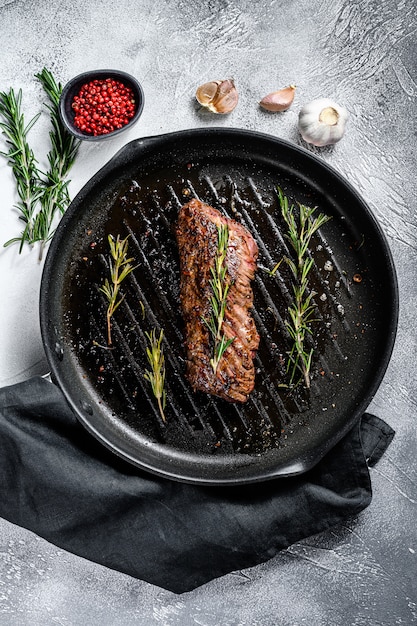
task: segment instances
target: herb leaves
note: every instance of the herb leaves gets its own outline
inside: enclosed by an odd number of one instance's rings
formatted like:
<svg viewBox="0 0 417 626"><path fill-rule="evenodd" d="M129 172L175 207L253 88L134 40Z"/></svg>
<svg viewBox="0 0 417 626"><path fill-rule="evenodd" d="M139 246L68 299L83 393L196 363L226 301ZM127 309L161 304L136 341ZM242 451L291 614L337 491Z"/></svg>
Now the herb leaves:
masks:
<svg viewBox="0 0 417 626"><path fill-rule="evenodd" d="M112 334L112 318L115 312L123 301L125 296L120 294L120 288L122 283L137 266L132 266L133 257L128 258L128 235L125 239L121 239L119 234L115 239L111 234L107 236L110 252L108 259L110 278L105 278L104 283L99 289L105 296L108 304L106 314L107 338L108 348L113 349ZM154 327L150 332L144 332L149 344L146 349L147 360L151 368L145 370L144 377L150 384L154 395L157 401L158 407L162 420L166 422L164 411L166 403L165 380L165 363L163 345L164 333L161 328L158 338ZM142 314L145 315L144 307L142 302ZM96 341L95 345L100 346Z"/></svg>
<svg viewBox="0 0 417 626"><path fill-rule="evenodd" d="M16 95L12 88L8 93L0 93L0 113L4 121L0 123L0 127L6 137L6 141L9 147L9 151L0 153L7 158L16 182L16 188L19 200L15 207L21 212L20 219L25 223L25 227L20 237L12 239L4 244L5 246L20 241L20 253L26 240L31 244L34 240L34 217L39 199L42 193L42 188L39 183L38 164L33 152L28 143L27 136L30 130L40 116L38 113L26 126L24 115L21 108L22 94L20 89Z"/></svg>
<svg viewBox="0 0 417 626"><path fill-rule="evenodd" d="M47 108L49 112L52 129L49 134L51 146L47 156L49 166L47 172L43 172L39 169L38 162L28 141L28 133L39 118L40 112L26 124L22 110L22 89L15 93L12 88L7 92L0 92L0 127L6 138L8 152L1 152L11 166L16 183L16 188L19 199L15 206L20 213L19 218L25 225L20 235L5 242L4 247L20 242L19 252L21 252L25 243L32 245L40 241L39 260L42 259L44 248L53 235L54 230L53 226L57 213L64 214L69 202L67 175L75 160L80 143L63 126L59 117L58 109L62 86L56 82L51 72L45 68L36 75L48 98Z"/></svg>
<svg viewBox="0 0 417 626"><path fill-rule="evenodd" d="M164 411L166 405L165 378L165 364L164 353L162 343L164 336L163 330L160 331L159 337L157 337L155 329L150 332L145 332L146 336L149 342L149 346L147 348L147 357L151 370L145 370L144 378L151 384L153 393L157 401L160 414L163 421L166 422Z"/></svg>
<svg viewBox="0 0 417 626"><path fill-rule="evenodd" d="M214 343L213 356L210 361L214 374L216 374L219 363L224 353L234 340L235 338L226 338L223 329L223 325L230 282L227 278L227 268L226 259L229 237L229 233L227 224L217 225L217 249L214 264L210 269L212 277L210 281L210 285L212 290L212 295L210 299L211 311L209 319L202 317L202 320L209 330Z"/></svg>
<svg viewBox="0 0 417 626"><path fill-rule="evenodd" d="M132 258L127 258L128 244L128 237L121 240L119 234L115 240L112 235L108 235L108 240L110 251L109 259L110 281L107 277L100 289L106 297L108 304L106 315L107 325L107 341L109 346L112 346L111 320L115 312L123 300L125 295L119 296L120 286L124 279L135 269L131 264Z"/></svg>
<svg viewBox="0 0 417 626"><path fill-rule="evenodd" d="M287 329L293 341L293 346L289 354L289 359L287 371L290 371L290 385L294 382L296 372L300 371L306 387L310 389L310 373L313 349L306 350L306 338L311 332L311 324L314 320L314 308L313 300L314 292L308 290L308 276L313 264L313 259L309 256L308 251L311 239L315 232L331 218L321 213L316 216L312 216L317 209L298 204L298 212L294 205L290 203L279 188L278 195L282 216L288 228L286 236L295 255L295 259L284 258L291 271L293 279L292 287L294 298L288 309L290 320L286 322Z"/></svg>

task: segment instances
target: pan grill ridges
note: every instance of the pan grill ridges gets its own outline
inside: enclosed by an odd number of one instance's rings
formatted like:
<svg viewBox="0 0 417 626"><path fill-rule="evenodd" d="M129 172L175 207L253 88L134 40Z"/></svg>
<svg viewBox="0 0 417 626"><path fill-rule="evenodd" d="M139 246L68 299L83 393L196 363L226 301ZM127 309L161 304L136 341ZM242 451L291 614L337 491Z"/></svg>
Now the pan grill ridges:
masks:
<svg viewBox="0 0 417 626"><path fill-rule="evenodd" d="M87 360L93 358L101 373L98 379L110 405L115 401L119 412L122 406L127 421L144 420L144 428L152 439L187 447L190 439L195 449L216 453L233 452L259 453L268 448L284 445L287 432L301 424L309 399L301 387L291 392L283 386L286 382L285 367L286 354L292 345L284 322L291 299L291 283L286 263L281 264L273 278L265 270L272 269L283 256L290 256L280 221L276 196L265 199L250 177L238 184L228 176L221 181L205 176L197 182L188 180L180 186L167 185L164 192L148 191L145 202L138 183L121 193L115 208L121 215L118 234L122 237L129 235L129 256L133 256L138 267L129 277L124 288L125 298L113 320L113 342L118 348L114 350L104 350L96 345L105 343L104 315L106 304L102 295L97 295L97 302L89 308L89 333L95 338L95 347L84 350ZM179 207L193 196L219 209L227 216L241 221L251 233L259 247L259 268L253 285L255 307L253 314L262 341L255 361L257 382L255 390L245 405L230 404L212 397L193 393L184 376L184 354L179 301L179 267L173 226ZM311 253L315 261L311 274L311 281L317 307L314 342L316 347L314 369L331 377L330 367L325 356L330 345L332 356L343 362L345 357L337 336L350 331L339 311L340 293L344 299L351 297L349 286L337 261L321 232L316 235ZM164 328L166 338L164 349L167 368L167 409L168 425L163 424L149 385L144 378L146 337L145 330L151 327ZM97 256L102 277L106 271L106 250L104 242ZM319 396L321 384L320 375L314 375L311 394ZM102 243L113 226L110 219Z"/></svg>

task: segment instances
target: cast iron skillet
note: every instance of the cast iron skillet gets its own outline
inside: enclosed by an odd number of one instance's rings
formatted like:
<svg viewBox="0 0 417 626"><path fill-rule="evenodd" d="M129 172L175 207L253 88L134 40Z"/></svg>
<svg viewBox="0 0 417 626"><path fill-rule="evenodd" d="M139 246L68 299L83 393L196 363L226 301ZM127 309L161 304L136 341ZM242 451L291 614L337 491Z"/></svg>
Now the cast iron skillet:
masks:
<svg viewBox="0 0 417 626"><path fill-rule="evenodd" d="M388 365L396 333L398 310L398 289L392 257L383 232L364 201L346 180L319 158L296 145L262 134L237 129L192 130L135 140L120 150L81 190L62 219L49 249L42 278L40 308L42 336L52 373L81 423L108 448L138 467L172 479L205 485L242 484L298 474L312 468L337 441L357 422L375 394ZM195 196L245 224L259 243L259 267L254 284L254 317L262 340L256 360L256 387L248 403L236 406L191 390L184 376L185 356L179 300L179 275L178 254L173 229L180 205ZM308 252L315 262L309 278L315 306L315 319L307 346L314 348L310 391L301 384L291 389L286 368L292 344L286 324L292 297L292 280L286 260L270 275L280 259L292 256L277 200L277 186L293 202L313 206L331 218L313 239ZM124 300L112 318L113 348L107 346L105 320L107 303L100 288L108 274L108 235L129 237L129 253L136 268L123 285ZM149 384L145 379L147 333L163 328L166 369L166 424L162 420Z"/></svg>

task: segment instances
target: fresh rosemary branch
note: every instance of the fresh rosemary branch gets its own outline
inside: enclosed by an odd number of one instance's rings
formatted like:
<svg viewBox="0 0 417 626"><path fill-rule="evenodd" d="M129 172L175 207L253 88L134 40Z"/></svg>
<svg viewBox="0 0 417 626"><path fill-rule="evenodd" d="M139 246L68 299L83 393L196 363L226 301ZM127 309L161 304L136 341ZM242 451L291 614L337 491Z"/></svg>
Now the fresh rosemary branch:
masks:
<svg viewBox="0 0 417 626"><path fill-rule="evenodd" d="M213 265L210 269L212 277L210 281L210 285L212 290L212 295L210 299L211 309L211 314L208 320L202 316L203 321L209 329L214 342L213 357L209 360L215 375L219 363L224 353L234 340L234 337L227 339L222 331L223 324L226 308L227 299L230 283L227 279L227 268L226 259L229 236L228 225L221 224L217 226L218 235L217 250L216 257Z"/></svg>
<svg viewBox="0 0 417 626"><path fill-rule="evenodd" d="M0 126L5 136L9 151L0 153L7 158L14 174L19 201L15 207L21 212L19 217L26 225L20 235L6 242L4 247L20 241L20 253L25 243L31 245L40 241L39 259L41 260L44 248L53 235L53 223L57 210L62 214L69 204L68 185L67 175L74 162L80 143L66 131L60 120L58 110L60 96L62 89L61 85L56 83L50 71L45 68L35 76L39 79L49 100L48 108L52 127L50 134L51 147L48 156L49 170L45 174L39 170L38 163L28 142L28 133L39 117L38 113L25 127L24 116L21 109L22 101L22 90L16 95L12 88L7 92L0 93L0 114L3 119Z"/></svg>
<svg viewBox="0 0 417 626"><path fill-rule="evenodd" d="M27 137L29 132L41 114L39 113L26 125L21 107L22 101L22 89L16 94L12 88L7 92L0 92L0 114L4 121L0 123L0 127L6 137L6 143L8 147L8 152L1 152L0 154L8 159L8 163L12 168L19 200L16 206L20 213L20 219L24 222L25 226L21 235L6 242L4 246L20 241L19 253L21 252L25 241L32 242L34 238L34 217L37 205L43 189L39 179L39 173L36 159L33 152L28 143Z"/></svg>
<svg viewBox="0 0 417 626"><path fill-rule="evenodd" d="M112 317L124 298L124 294L119 298L120 286L123 280L136 268L130 264L133 258L127 258L128 244L128 235L125 239L121 240L119 234L115 240L112 235L108 235L108 239L110 250L109 260L110 274L110 281L107 277L104 283L99 289L104 293L108 301L108 306L106 315L107 325L107 337L108 345L112 346L111 323Z"/></svg>
<svg viewBox="0 0 417 626"><path fill-rule="evenodd" d="M294 205L290 205L282 190L278 188L278 195L282 216L288 228L287 238L295 254L295 260L285 258L294 279L293 287L294 299L288 310L291 319L286 325L293 342L293 346L289 354L288 372L291 368L290 384L293 384L297 370L301 371L306 387L310 388L310 372L313 353L313 349L306 351L305 344L307 334L311 333L311 324L314 320L314 305L312 301L314 293L308 290L308 276L314 261L309 257L308 250L311 239L316 231L331 218L321 213L313 218L316 208L311 208L299 203L297 212Z"/></svg>
<svg viewBox="0 0 417 626"><path fill-rule="evenodd" d="M51 148L47 156L49 165L44 186L44 192L41 197L41 209L36 217L35 226L35 232L37 239L41 242L40 259L45 245L53 236L53 223L57 210L62 215L65 211L70 201L68 190L68 183L67 176L75 160L81 142L71 135L64 127L59 116L59 102L62 89L62 85L56 82L51 72L45 68L37 75L50 102L46 106L49 112L52 129L49 134L51 144Z"/></svg>
<svg viewBox="0 0 417 626"><path fill-rule="evenodd" d="M165 382L165 363L162 343L164 335L163 330L160 331L159 338L157 338L155 329L152 329L151 333L145 332L150 345L147 348L147 358L152 370L145 370L144 378L151 384L152 390L154 395L157 400L158 406L162 420L166 421L164 411L166 403L166 393L164 388Z"/></svg>

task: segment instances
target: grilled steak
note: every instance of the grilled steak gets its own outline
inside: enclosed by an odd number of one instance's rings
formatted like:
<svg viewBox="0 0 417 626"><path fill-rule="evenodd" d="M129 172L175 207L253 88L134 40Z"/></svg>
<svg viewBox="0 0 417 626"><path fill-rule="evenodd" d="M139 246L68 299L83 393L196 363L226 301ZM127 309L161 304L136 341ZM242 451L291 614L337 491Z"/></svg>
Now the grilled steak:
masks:
<svg viewBox="0 0 417 626"><path fill-rule="evenodd" d="M176 229L177 242L179 247L181 278L180 285L180 297L185 327L185 338L187 358L187 377L193 389L218 396L230 402L245 402L254 387L255 375L253 360L259 344L259 336L250 313L253 303L251 281L254 277L258 252L257 244L244 226L223 216L215 208L194 199L181 208ZM225 264L227 268L226 279L229 285L222 331L227 339L234 339L221 358L215 374L210 363L213 353L213 341L209 330L203 319L210 318L212 289L210 283L211 271L218 249L218 225L227 224L229 235Z"/></svg>

